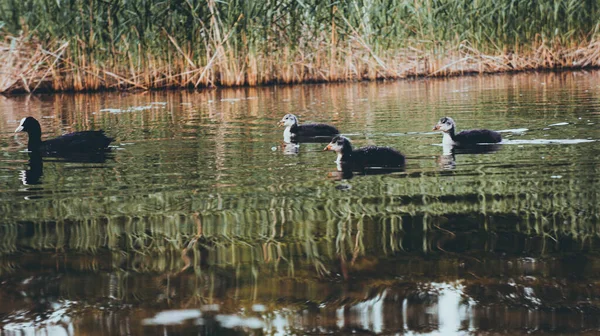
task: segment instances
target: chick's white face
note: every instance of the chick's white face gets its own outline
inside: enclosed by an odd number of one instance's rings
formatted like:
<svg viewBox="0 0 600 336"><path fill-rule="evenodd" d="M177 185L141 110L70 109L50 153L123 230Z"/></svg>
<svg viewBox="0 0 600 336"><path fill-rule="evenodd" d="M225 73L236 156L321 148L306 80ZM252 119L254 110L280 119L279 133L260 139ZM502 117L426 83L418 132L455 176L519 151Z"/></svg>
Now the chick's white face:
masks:
<svg viewBox="0 0 600 336"><path fill-rule="evenodd" d="M348 149L351 149L351 145L348 139L342 136L337 136L323 149L326 151L333 151L337 153L337 158L335 162L339 164L342 162L344 147L348 147ZM337 168L340 169L340 167Z"/></svg>
<svg viewBox="0 0 600 336"><path fill-rule="evenodd" d="M339 154L341 153L344 147L348 141L347 139L341 136L337 136L326 146L324 150L328 150L333 151Z"/></svg>
<svg viewBox="0 0 600 336"><path fill-rule="evenodd" d="M280 120L282 121L278 122L286 127L292 126L297 123L297 119L295 115L291 114L287 114Z"/></svg>
<svg viewBox="0 0 600 336"><path fill-rule="evenodd" d="M434 128L434 130L439 130L443 132L448 132L453 128L455 127L455 124L452 118L448 117L444 117L439 120L439 121Z"/></svg>
<svg viewBox="0 0 600 336"><path fill-rule="evenodd" d="M327 149L338 153L342 151L342 145L337 143L338 142L331 142L327 147Z"/></svg>

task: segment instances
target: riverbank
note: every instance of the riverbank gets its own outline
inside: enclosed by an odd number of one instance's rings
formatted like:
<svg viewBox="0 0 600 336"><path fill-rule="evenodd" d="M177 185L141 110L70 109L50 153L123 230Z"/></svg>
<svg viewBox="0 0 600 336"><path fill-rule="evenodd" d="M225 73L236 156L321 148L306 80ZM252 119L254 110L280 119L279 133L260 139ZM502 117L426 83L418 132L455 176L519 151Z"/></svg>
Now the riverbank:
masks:
<svg viewBox="0 0 600 336"><path fill-rule="evenodd" d="M75 0L68 4L29 0L20 2L9 1L0 6L0 92L129 90L134 89L193 88L317 82L331 82L404 78L418 76L448 76L469 73L492 73L514 71L596 67L600 65L600 46L595 19L600 13L598 5L590 3L575 4L559 0L539 5L522 1L501 1L493 4L456 1L448 3L421 1L401 5L386 1L331 5L316 1L312 4L284 1L267 10L266 6L238 1L216 2L209 0L136 4L118 0L109 4Z"/></svg>

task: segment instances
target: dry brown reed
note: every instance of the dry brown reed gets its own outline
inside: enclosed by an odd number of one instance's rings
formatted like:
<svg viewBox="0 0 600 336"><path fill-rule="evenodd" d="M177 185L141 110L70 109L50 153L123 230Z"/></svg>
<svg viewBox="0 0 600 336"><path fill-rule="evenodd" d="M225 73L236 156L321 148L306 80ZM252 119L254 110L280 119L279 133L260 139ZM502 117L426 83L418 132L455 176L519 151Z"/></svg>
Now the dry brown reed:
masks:
<svg viewBox="0 0 600 336"><path fill-rule="evenodd" d="M15 37L7 36L4 40L0 42L0 93L16 90L31 92L37 89L45 82L56 80L56 74L58 67L61 65L62 57L69 43L64 43L54 50L50 51L46 50L38 43L28 40L22 36Z"/></svg>
<svg viewBox="0 0 600 336"><path fill-rule="evenodd" d="M418 76L449 76L473 73L493 73L513 71L596 67L600 65L600 41L569 47L539 41L525 53L518 50L493 54L481 52L465 41L441 55L436 55L424 48L412 47L385 52L378 56L359 35L344 49L332 45L316 49L313 55L283 47L279 55L267 55L254 52L241 56L226 44L231 32L225 32L224 36L215 33L217 42L212 53L207 54L207 61L203 64L198 64L191 59L189 51L185 51L172 36L168 36L176 53L168 60L147 54L146 62L140 62L129 55L127 64L98 64L82 53L75 55L67 42L53 44L51 48L23 36L5 36L0 45L0 92L67 91L80 91L179 88L197 88L219 86L252 86L276 83L287 84L310 82L332 82L406 78Z"/></svg>

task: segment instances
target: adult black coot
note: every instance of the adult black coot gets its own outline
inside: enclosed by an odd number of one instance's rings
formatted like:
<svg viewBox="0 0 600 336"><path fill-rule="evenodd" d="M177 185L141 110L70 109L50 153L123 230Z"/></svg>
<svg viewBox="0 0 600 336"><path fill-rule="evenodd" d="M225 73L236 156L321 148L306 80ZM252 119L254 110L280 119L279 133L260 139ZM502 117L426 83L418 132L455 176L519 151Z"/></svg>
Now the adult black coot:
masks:
<svg viewBox="0 0 600 336"><path fill-rule="evenodd" d="M366 168L400 168L404 166L405 162L405 156L393 148L387 147L370 146L357 149L353 149L350 140L343 136L338 135L326 146L324 150L329 150L334 151L338 154L336 162L342 165L342 168L350 168L354 170L362 170Z"/></svg>
<svg viewBox="0 0 600 336"><path fill-rule="evenodd" d="M98 131L85 131L75 132L63 135L56 138L43 141L41 139L41 127L38 121L32 117L27 117L22 119L19 126L14 132L27 132L29 137L28 142L28 151L34 152L49 156L59 156L86 155L105 152L113 139L106 136L102 130Z"/></svg>
<svg viewBox="0 0 600 336"><path fill-rule="evenodd" d="M448 117L442 117L432 130L439 130L443 132L443 138L442 145L461 146L465 147L483 143L488 144L498 143L502 141L501 133L485 129L467 130L459 133L455 133L456 124L452 118Z"/></svg>
<svg viewBox="0 0 600 336"><path fill-rule="evenodd" d="M279 125L283 125L286 127L284 131L284 139L294 139L302 137L308 138L311 137L332 137L340 133L334 126L326 124L319 123L313 124L308 124L298 125L298 119L295 115L291 114L287 114L279 121Z"/></svg>

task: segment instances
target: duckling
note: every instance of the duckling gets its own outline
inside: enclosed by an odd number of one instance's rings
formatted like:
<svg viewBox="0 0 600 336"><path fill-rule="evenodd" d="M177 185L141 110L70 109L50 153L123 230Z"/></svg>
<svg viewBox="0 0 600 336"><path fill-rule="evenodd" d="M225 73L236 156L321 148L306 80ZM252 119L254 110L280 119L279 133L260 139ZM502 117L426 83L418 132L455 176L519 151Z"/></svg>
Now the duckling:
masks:
<svg viewBox="0 0 600 336"><path fill-rule="evenodd" d="M331 150L337 152L337 158L336 163L344 165L350 165L353 169L376 168L374 167L389 168L399 168L404 166L405 162L405 156L393 148L387 147L369 146L354 150L349 139L338 134L324 149L324 151Z"/></svg>
<svg viewBox="0 0 600 336"><path fill-rule="evenodd" d="M87 131L75 132L63 135L56 138L43 141L41 139L41 127L38 121L32 117L27 117L22 119L19 126L15 131L15 133L23 131L28 133L28 151L50 156L64 156L82 154L86 154L103 152L107 150L109 145L113 139L104 135L104 131Z"/></svg>
<svg viewBox="0 0 600 336"><path fill-rule="evenodd" d="M452 118L448 117L442 117L432 130L439 130L443 132L443 138L442 145L461 146L470 146L482 143L498 143L502 141L501 133L485 129L468 130L455 134L456 124Z"/></svg>
<svg viewBox="0 0 600 336"><path fill-rule="evenodd" d="M295 115L291 114L286 114L281 120L278 124L286 127L284 131L284 139L288 139L302 137L332 137L340 133L334 126L324 124L310 124L298 125L298 119Z"/></svg>

